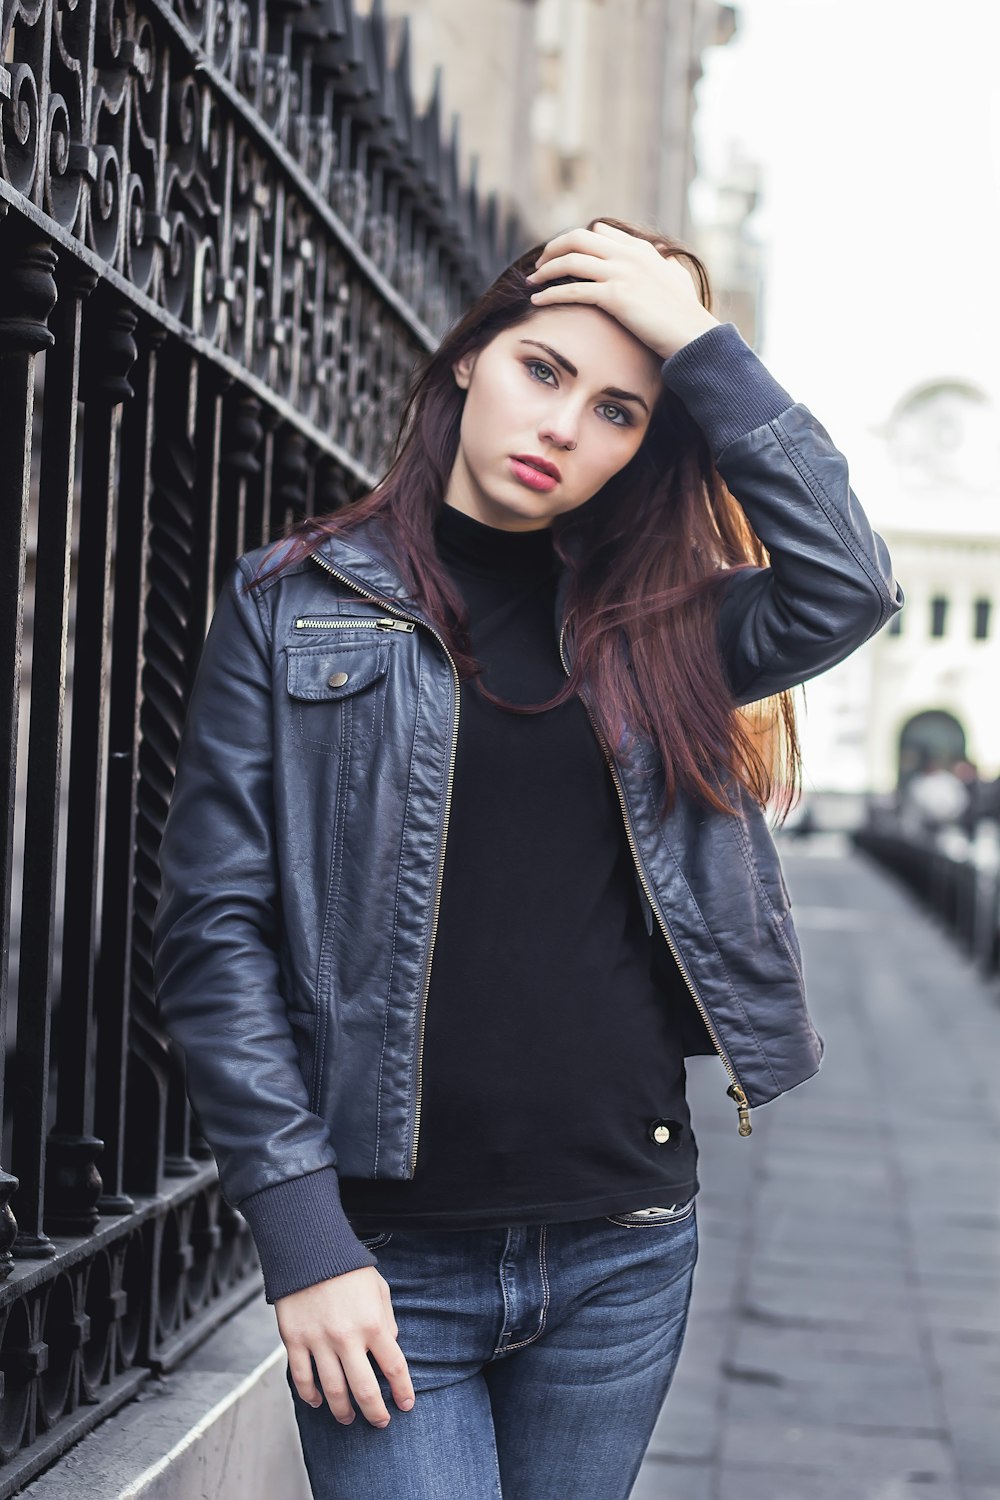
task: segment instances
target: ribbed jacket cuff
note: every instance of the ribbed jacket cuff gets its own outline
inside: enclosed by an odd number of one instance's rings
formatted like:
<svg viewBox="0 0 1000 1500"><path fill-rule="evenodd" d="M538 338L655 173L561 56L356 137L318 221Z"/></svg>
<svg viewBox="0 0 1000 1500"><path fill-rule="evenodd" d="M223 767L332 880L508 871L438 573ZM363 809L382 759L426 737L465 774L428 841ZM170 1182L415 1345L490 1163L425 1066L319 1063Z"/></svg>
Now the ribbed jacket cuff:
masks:
<svg viewBox="0 0 1000 1500"><path fill-rule="evenodd" d="M776 381L731 321L707 329L662 363L661 379L681 400L705 436L715 458L730 442L765 424L795 403L787 391Z"/></svg>
<svg viewBox="0 0 1000 1500"><path fill-rule="evenodd" d="M378 1260L356 1237L341 1206L338 1177L332 1166L295 1178L286 1180L250 1195L237 1206L249 1224L261 1264L265 1286L265 1298L270 1303L299 1289L365 1266L376 1266Z"/></svg>

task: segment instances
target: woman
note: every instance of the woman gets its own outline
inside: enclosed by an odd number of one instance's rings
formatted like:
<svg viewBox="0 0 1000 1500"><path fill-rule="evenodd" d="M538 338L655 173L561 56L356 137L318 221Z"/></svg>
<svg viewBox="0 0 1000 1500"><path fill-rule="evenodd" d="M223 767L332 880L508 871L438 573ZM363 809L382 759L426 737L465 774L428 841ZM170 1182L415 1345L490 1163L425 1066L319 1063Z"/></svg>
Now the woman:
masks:
<svg viewBox="0 0 1000 1500"><path fill-rule="evenodd" d="M506 270L431 355L409 394L392 467L374 492L239 560L216 610L191 703L162 851L163 890L155 932L157 986L165 1024L186 1055L190 1096L219 1163L223 1192L249 1219L286 1350L296 1416L315 1497L398 1500L625 1500L680 1353L696 1254L696 1149L685 1098L685 1055L718 1051L741 1134L750 1134L750 1111L815 1073L823 1048L805 1009L800 954L764 807L789 792L799 761L789 689L844 658L902 607L888 556L848 484L847 463L817 420L774 381L734 328L711 315L705 268L682 246L619 220L596 220L533 249Z"/></svg>

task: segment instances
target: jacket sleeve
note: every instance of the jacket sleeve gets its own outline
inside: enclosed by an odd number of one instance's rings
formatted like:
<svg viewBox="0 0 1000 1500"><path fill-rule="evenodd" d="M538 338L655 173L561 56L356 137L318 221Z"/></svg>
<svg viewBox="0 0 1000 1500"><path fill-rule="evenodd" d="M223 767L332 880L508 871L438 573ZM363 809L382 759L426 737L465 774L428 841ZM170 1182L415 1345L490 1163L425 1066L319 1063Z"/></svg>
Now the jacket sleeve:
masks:
<svg viewBox="0 0 1000 1500"><path fill-rule="evenodd" d="M204 646L181 739L175 783L160 848L161 891L153 926L154 977L158 1008L167 1031L184 1055L189 1096L218 1163L222 1192L247 1218L260 1257L267 1300L377 1261L352 1231L340 1203L335 1154L326 1125L312 1110L280 988L280 902L273 834L271 648L259 593L243 591L250 572L242 558L226 579Z"/></svg>
<svg viewBox="0 0 1000 1500"><path fill-rule="evenodd" d="M849 482L848 462L811 411L794 400L769 373L733 323L723 323L698 336L662 364L662 379L684 404L705 435L718 470L769 553L770 567L736 568L724 586L719 615L719 649L736 702L744 705L802 683L847 657L901 609L905 596L894 578L886 543L872 528Z"/></svg>

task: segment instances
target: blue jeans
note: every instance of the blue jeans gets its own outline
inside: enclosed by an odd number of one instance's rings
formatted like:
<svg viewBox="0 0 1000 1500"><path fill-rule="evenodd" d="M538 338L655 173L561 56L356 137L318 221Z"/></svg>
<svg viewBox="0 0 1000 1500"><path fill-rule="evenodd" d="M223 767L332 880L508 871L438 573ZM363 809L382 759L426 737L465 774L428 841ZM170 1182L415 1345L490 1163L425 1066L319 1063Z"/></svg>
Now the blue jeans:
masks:
<svg viewBox="0 0 1000 1500"><path fill-rule="evenodd" d="M387 1283L416 1398L409 1413L397 1409L382 1371L373 1363L391 1420L386 1428L376 1429L359 1412L348 1426L337 1422L326 1403L314 1409L301 1400L288 1380L314 1500L627 1500L673 1375L684 1334L697 1251L695 1203L650 1215L627 1213L582 1221L468 1230L394 1230L367 1237Z"/></svg>

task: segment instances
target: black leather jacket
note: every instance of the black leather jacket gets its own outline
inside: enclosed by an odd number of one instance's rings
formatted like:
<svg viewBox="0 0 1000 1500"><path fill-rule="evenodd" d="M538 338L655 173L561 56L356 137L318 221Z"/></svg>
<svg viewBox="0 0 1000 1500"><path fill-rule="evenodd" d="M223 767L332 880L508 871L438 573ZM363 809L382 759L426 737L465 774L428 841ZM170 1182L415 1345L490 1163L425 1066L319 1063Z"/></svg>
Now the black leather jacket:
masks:
<svg viewBox="0 0 1000 1500"><path fill-rule="evenodd" d="M336 1188L337 1175L396 1178L413 1176L420 1120L424 1012L439 900L460 709L457 674L436 628L412 604L367 530L326 542L257 591L244 591L264 549L241 557L219 599L193 692L161 854L162 892L153 936L157 990L164 1023L186 1055L189 1093L219 1165L224 1195L246 1212L262 1255L269 1297L375 1260L345 1224ZM727 323L665 362L664 375L708 433L720 471L770 552L771 567L735 572L720 611L720 647L736 699L744 704L800 683L844 658L882 626L903 604L886 549L849 486L847 462L810 410L791 400ZM778 856L761 807L746 797L740 818L719 814L681 794L665 823L656 816L663 775L648 741L627 764L604 740L650 921L658 925L723 1064L744 1134L751 1111L816 1072L823 1048L806 1011L801 958ZM563 634L564 574L553 624L568 670ZM288 1217L299 1226L297 1250L288 1249Z"/></svg>

